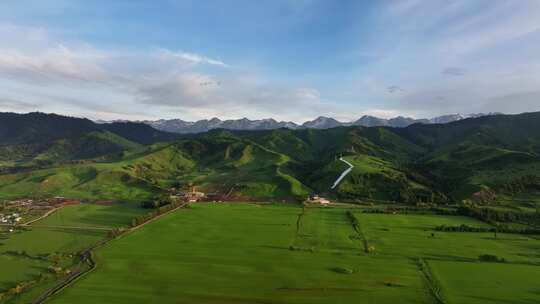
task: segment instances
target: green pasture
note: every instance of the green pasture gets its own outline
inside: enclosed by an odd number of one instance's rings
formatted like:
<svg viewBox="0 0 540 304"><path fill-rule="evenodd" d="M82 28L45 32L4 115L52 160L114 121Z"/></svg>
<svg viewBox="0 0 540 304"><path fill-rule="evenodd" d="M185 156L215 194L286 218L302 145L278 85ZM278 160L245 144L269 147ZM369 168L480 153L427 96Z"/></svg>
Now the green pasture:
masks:
<svg viewBox="0 0 540 304"><path fill-rule="evenodd" d="M436 285L446 303L525 303L536 296L531 279L540 269L540 240L519 235L482 233L437 232L432 229L439 225L456 225L485 226L480 222L466 217L425 215L369 214L353 209L360 228L355 230L345 208L301 207L282 205L232 204L193 204L113 242L96 252L97 269L52 299L51 303L221 303L395 303L398 298L400 303L436 303L431 289ZM506 259L506 263L479 262L478 256L482 254L491 254ZM501 297L502 301L487 301L500 298L489 290L504 284L510 295ZM418 262L420 258L428 265L432 281L427 279ZM464 269L465 277L469 272L474 273L459 283L459 269ZM365 246L373 247L368 254ZM521 288L511 288L521 283ZM473 284L480 284L477 290Z"/></svg>
<svg viewBox="0 0 540 304"><path fill-rule="evenodd" d="M531 304L539 302L540 296L540 287L538 283L538 278L540 278L540 266L534 266L523 264L453 262L455 261L429 261L432 270L439 279L442 290L442 294L449 303L476 303L480 304L503 303L508 303Z"/></svg>
<svg viewBox="0 0 540 304"><path fill-rule="evenodd" d="M393 303L397 297L404 303L426 302L430 297L423 288L423 283L414 263L389 260L382 264L377 258L366 256L343 209L308 209L299 220L302 209L298 207L278 205L220 204L199 205L176 212L112 243L96 253L99 268L54 299L51 303L100 303L211 303L357 303L360 298L367 303Z"/></svg>
<svg viewBox="0 0 540 304"><path fill-rule="evenodd" d="M456 216L382 214L356 213L369 244L375 247L377 255L394 256L403 256L411 258L420 256L426 258L439 259L475 260L482 254L492 254L516 262L540 262L540 257L535 257L530 255L540 244L528 237L516 234L506 234L498 233L496 239L494 233L462 233L433 231L435 227L442 225L452 226L464 224L475 227L483 227L488 225L471 218Z"/></svg>
<svg viewBox="0 0 540 304"><path fill-rule="evenodd" d="M80 204L65 207L53 213L46 218L31 225L34 226L58 226L85 227L112 228L120 226L124 226L130 224L132 219L148 211L142 208L137 203L114 203L109 205L89 204Z"/></svg>
<svg viewBox="0 0 540 304"><path fill-rule="evenodd" d="M105 237L109 229L124 225L128 225L133 217L141 214L146 211L135 204L125 204L108 205L83 204L67 206L55 212L48 217L22 229L11 233L6 232L1 234L0 243L0 294L18 283L38 278L40 274L47 274L47 267L53 265L50 257L55 255L64 256L60 262L64 266L69 266L73 261L68 256L89 247ZM25 303L19 298L7 303Z"/></svg>

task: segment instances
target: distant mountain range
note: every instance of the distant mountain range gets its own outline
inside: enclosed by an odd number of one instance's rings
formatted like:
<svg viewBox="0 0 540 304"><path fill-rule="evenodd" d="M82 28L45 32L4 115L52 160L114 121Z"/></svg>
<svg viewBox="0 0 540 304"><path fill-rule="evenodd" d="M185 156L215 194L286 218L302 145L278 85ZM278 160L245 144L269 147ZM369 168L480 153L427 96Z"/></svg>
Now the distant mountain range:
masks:
<svg viewBox="0 0 540 304"><path fill-rule="evenodd" d="M268 130L284 128L293 129L327 129L342 126L357 126L374 127L381 126L401 128L417 123L424 124L443 124L470 118L474 118L486 116L498 115L502 113L480 113L467 115L455 114L441 116L429 119L417 119L399 116L391 119L385 119L366 115L352 122L341 122L333 118L321 116L311 121L308 121L302 124L297 124L293 122L277 121L274 119L250 120L246 118L234 120L221 120L217 118L206 119L193 122L176 119L148 121L138 121L151 126L155 129L168 132L184 134L195 133L200 133L215 129L244 130ZM107 123L107 121L96 121L99 123Z"/></svg>

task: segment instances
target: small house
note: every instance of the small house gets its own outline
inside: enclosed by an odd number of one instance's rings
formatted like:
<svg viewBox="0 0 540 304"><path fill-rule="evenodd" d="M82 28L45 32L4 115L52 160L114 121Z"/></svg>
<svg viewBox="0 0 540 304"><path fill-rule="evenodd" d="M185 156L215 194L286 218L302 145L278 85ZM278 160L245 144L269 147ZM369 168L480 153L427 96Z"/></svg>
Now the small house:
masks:
<svg viewBox="0 0 540 304"><path fill-rule="evenodd" d="M197 191L196 191L195 187L192 187L191 191L189 192L184 193L183 196L184 201L189 202L195 202L200 201L200 200L205 198L206 197L205 193Z"/></svg>
<svg viewBox="0 0 540 304"><path fill-rule="evenodd" d="M319 204L328 204L331 202L325 198L322 197L316 194L314 194L309 197L307 201L310 203Z"/></svg>

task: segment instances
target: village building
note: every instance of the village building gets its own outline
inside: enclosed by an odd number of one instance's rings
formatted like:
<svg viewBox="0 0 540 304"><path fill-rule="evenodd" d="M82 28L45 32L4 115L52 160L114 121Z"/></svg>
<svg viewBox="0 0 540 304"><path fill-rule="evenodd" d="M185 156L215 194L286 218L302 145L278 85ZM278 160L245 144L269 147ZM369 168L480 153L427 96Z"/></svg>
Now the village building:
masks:
<svg viewBox="0 0 540 304"><path fill-rule="evenodd" d="M4 215L0 214L0 223L3 224L15 224L20 222L21 220L22 222L22 218L19 213L11 213L13 214Z"/></svg>
<svg viewBox="0 0 540 304"><path fill-rule="evenodd" d="M307 200L308 203L319 204L324 204L322 205L330 204L330 201L327 199L322 197L317 194L316 194L309 196Z"/></svg>
<svg viewBox="0 0 540 304"><path fill-rule="evenodd" d="M206 194L202 192L196 191L196 188L194 187L193 186L191 190L192 191L181 194L181 198L182 197L184 201L189 202L196 202L201 200L205 198L206 196Z"/></svg>

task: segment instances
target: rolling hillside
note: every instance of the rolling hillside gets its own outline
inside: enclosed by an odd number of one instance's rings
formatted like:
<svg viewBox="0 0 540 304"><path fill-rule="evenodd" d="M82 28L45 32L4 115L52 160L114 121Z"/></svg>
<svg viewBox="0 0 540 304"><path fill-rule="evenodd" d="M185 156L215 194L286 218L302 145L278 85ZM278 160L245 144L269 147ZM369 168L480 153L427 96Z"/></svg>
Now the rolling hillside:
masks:
<svg viewBox="0 0 540 304"><path fill-rule="evenodd" d="M0 198L28 196L64 195L94 200L101 199L120 199L135 200L148 199L171 187L187 187L192 184L207 192L227 193L236 197L267 199L301 199L314 192L341 199L358 200L395 201L403 203L445 203L471 199L485 203L496 203L514 196L537 196L540 188L540 113L490 116L463 120L447 124L413 125L406 128L372 127L340 127L329 129L238 131L214 130L203 134L179 136L155 130L145 125L130 123L119 123L98 125L86 120L37 113L25 114L0 114L0 125L17 124L17 131L0 133L0 167L7 173L0 175ZM342 155L356 167L334 191L330 187L346 166L336 159ZM21 171L21 166L33 166Z"/></svg>
<svg viewBox="0 0 540 304"><path fill-rule="evenodd" d="M140 148L144 145L162 141L177 139L178 135L158 131L144 124L126 123L118 123L98 125L89 120L85 119L40 113L19 114L11 113L0 113L0 169L13 168L22 166L29 167L39 167L56 164L63 162L109 156L128 150Z"/></svg>

